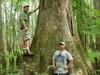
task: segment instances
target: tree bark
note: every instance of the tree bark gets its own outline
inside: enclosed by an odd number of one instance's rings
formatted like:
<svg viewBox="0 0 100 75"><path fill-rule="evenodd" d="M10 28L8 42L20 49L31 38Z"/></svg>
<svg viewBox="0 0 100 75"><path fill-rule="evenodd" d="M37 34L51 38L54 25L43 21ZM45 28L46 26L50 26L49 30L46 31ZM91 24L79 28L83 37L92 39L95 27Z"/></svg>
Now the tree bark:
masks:
<svg viewBox="0 0 100 75"><path fill-rule="evenodd" d="M73 17L72 4L72 0L41 0L40 3L40 10L37 23L37 26L34 38L31 46L31 50L35 53L34 57L34 61L36 64L36 71L41 72L45 72L50 73L48 74L52 75L51 71L46 71L48 65L51 65L52 57L55 51L59 49L59 47L58 43L62 41L64 41L66 44L67 49L72 55L74 59L73 64L70 70L70 75L96 75L96 74L93 67L84 50L84 49L81 44L80 41L77 30L77 25L75 25Z"/></svg>

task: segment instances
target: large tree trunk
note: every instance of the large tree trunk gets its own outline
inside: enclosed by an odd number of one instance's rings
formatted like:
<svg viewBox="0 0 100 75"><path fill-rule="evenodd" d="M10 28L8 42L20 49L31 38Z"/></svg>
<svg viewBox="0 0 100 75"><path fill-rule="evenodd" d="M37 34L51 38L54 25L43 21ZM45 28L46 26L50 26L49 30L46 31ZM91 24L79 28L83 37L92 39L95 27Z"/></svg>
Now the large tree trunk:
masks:
<svg viewBox="0 0 100 75"><path fill-rule="evenodd" d="M99 10L100 10L100 0L93 0L94 9ZM100 50L100 37L97 36L96 39L96 49L99 50ZM100 17L99 15L98 17Z"/></svg>
<svg viewBox="0 0 100 75"><path fill-rule="evenodd" d="M73 18L72 4L72 0L41 0L40 3L40 10L37 25L36 32L31 46L31 50L34 51L35 55L34 56L34 61L36 64L36 71L41 72L45 72L47 70L47 66L51 64L52 58L53 55L55 51L59 49L59 45L57 44L61 41L64 41L66 44L67 50L73 55L74 59L72 67L70 70L70 75L96 75L96 74L92 65L80 42L80 40L77 31L77 25L75 25ZM51 75L52 75L49 71L47 72Z"/></svg>
<svg viewBox="0 0 100 75"><path fill-rule="evenodd" d="M2 0L0 0L0 51L4 50L4 44L2 31L3 30L2 27L3 29L2 24L3 24L2 21Z"/></svg>

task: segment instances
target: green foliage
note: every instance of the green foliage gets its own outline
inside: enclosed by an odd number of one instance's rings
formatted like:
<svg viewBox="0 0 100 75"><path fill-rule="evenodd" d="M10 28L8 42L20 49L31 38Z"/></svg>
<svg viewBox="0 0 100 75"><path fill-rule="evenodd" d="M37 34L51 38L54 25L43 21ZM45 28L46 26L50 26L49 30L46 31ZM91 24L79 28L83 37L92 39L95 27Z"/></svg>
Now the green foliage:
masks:
<svg viewBox="0 0 100 75"><path fill-rule="evenodd" d="M6 67L3 67L4 64L0 63L0 75L4 74L5 73L7 75L11 74L10 75L13 73L16 73L22 70L20 69L19 69L16 63L17 61L17 56L19 56L23 54L22 50L14 49L16 50L10 50L12 51L5 50L5 54L4 55L0 53L0 58L5 58L2 60L5 60L6 64L5 62ZM14 64L11 64L12 63Z"/></svg>
<svg viewBox="0 0 100 75"><path fill-rule="evenodd" d="M92 49L88 49L88 54L90 60L92 60L90 61L94 63L96 61L94 59L95 57L100 58L100 52L91 50Z"/></svg>
<svg viewBox="0 0 100 75"><path fill-rule="evenodd" d="M94 35L92 34L100 36L100 32L99 34L100 30L100 17L99 19L100 14L100 10L96 10L91 7L90 4L90 0L86 1L82 0L73 0L73 9L76 22L78 26L78 32L81 34L83 34L92 35L90 34ZM87 2L89 3L86 3Z"/></svg>
<svg viewBox="0 0 100 75"><path fill-rule="evenodd" d="M6 67L3 67L4 64L0 63L0 75L4 74L7 75L24 75L24 72L27 71L32 72L36 75L49 75L46 73L42 73L34 72L34 70L35 72L35 63L34 62L30 63L25 62L25 60L22 64L21 62L20 65L15 64L17 63L17 58L21 56L22 58L23 51L19 49L15 49L15 50L12 49L11 51L5 50L5 55L2 55L0 52L0 58L4 57L4 59L6 63L5 62ZM25 71L23 70L25 69ZM24 67L24 68L23 69L23 67Z"/></svg>
<svg viewBox="0 0 100 75"><path fill-rule="evenodd" d="M7 74L11 71L12 67L13 69L11 73L16 72L20 69L18 69L16 63L17 57L17 55L22 55L23 51L22 53L22 50L21 50L15 49L17 50L11 50L11 52L10 52L7 50L5 50L5 55L6 67L6 74L9 75ZM13 60L13 65L10 64L10 62L12 62Z"/></svg>
<svg viewBox="0 0 100 75"><path fill-rule="evenodd" d="M98 70L95 71L100 73L100 69Z"/></svg>

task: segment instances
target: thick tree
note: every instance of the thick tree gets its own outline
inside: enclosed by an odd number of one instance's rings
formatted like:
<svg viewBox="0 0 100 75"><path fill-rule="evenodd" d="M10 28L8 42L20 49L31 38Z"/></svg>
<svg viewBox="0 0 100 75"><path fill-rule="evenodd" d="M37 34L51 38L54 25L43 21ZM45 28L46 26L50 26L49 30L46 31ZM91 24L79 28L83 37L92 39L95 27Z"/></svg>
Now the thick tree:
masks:
<svg viewBox="0 0 100 75"><path fill-rule="evenodd" d="M40 10L37 23L37 26L34 38L31 46L31 50L35 53L34 58L33 57L35 64L36 62L36 71L41 72L46 72L47 68L47 66L51 64L52 58L53 55L55 51L59 49L59 45L57 44L61 41L64 41L66 43L66 47L69 52L71 52L72 55L74 59L72 67L70 69L70 75L96 75L96 74L92 65L89 59L88 58L87 54L86 54L84 49L81 44L80 41L77 30L77 26L74 22L74 20L72 8L72 0L41 0L40 3ZM52 75L49 71L47 72L51 75Z"/></svg>

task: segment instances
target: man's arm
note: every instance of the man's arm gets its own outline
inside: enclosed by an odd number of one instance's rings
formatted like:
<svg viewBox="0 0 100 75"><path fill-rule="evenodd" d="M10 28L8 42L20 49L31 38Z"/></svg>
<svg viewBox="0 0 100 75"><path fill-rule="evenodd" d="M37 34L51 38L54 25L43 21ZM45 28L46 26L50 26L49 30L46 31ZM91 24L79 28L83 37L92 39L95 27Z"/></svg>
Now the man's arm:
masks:
<svg viewBox="0 0 100 75"><path fill-rule="evenodd" d="M63 68L66 69L70 68L71 64L72 66L73 59L72 55L68 52L67 53L67 61L69 61L68 64L65 65L68 65Z"/></svg>
<svg viewBox="0 0 100 75"><path fill-rule="evenodd" d="M37 6L39 7L33 10L32 9L32 13L36 12L38 10L40 6Z"/></svg>
<svg viewBox="0 0 100 75"><path fill-rule="evenodd" d="M70 60L68 64L68 69L72 64L73 60Z"/></svg>
<svg viewBox="0 0 100 75"><path fill-rule="evenodd" d="M70 60L67 67L66 65L64 68L65 69L71 68L70 67L72 64L73 60Z"/></svg>
<svg viewBox="0 0 100 75"><path fill-rule="evenodd" d="M56 53L54 53L52 60L52 66L55 71L56 68L56 60L55 62L56 57Z"/></svg>
<svg viewBox="0 0 100 75"><path fill-rule="evenodd" d="M55 70L56 69L55 64L55 60L52 61L53 69Z"/></svg>
<svg viewBox="0 0 100 75"><path fill-rule="evenodd" d="M27 27L24 20L21 20L21 22L23 25L26 31L29 29Z"/></svg>
<svg viewBox="0 0 100 75"><path fill-rule="evenodd" d="M55 60L53 60L52 63L55 67Z"/></svg>

